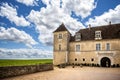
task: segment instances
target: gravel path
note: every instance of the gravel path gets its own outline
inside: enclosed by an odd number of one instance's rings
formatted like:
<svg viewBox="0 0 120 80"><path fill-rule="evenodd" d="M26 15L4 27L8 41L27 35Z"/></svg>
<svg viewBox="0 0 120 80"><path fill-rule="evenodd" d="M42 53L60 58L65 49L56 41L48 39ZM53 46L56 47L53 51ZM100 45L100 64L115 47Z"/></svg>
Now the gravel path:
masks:
<svg viewBox="0 0 120 80"><path fill-rule="evenodd" d="M3 80L120 80L120 68L108 68L92 67L81 67L83 68L78 67L72 68L70 65L69 67L63 68L62 69L55 67L54 70L50 71L40 72L32 74L24 75L10 78L6 79Z"/></svg>

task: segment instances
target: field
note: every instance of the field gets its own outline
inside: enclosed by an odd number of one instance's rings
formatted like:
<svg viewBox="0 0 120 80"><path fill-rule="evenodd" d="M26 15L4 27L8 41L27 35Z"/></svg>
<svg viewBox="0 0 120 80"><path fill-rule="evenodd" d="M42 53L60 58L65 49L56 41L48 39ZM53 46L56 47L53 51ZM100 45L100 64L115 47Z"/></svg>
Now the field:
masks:
<svg viewBox="0 0 120 80"><path fill-rule="evenodd" d="M0 60L0 67L5 66L18 66L31 65L44 64L48 64L52 63L52 59L37 59L33 60Z"/></svg>

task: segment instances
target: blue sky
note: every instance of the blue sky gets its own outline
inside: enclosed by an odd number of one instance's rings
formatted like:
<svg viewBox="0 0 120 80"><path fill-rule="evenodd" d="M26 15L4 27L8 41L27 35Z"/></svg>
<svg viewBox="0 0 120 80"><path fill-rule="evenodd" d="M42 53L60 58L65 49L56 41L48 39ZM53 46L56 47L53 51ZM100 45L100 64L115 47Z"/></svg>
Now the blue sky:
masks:
<svg viewBox="0 0 120 80"><path fill-rule="evenodd" d="M85 28L87 28L88 24L91 24L94 28L94 26L107 25L111 20L112 24L119 23L120 21L120 17L119 19L120 13L120 0L1 0L0 3L0 58L52 58L53 44L53 34L52 32L57 28L58 28L61 23L64 23L68 30L74 35L74 33L80 29ZM23 53L18 53L21 52Z"/></svg>

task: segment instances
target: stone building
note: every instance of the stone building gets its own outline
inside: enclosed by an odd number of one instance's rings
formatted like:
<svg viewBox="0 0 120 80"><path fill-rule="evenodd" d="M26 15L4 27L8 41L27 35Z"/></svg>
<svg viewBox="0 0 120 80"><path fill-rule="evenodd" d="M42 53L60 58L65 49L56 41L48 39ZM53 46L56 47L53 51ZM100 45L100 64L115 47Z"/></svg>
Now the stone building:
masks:
<svg viewBox="0 0 120 80"><path fill-rule="evenodd" d="M104 67L116 66L120 66L120 24L112 24L101 26L85 28L86 29L80 29L78 32L77 31L73 37L70 32L67 29L64 24L62 24L53 32L54 34L54 49L53 53L54 57L53 62L54 65L67 64L74 64L91 65L98 65Z"/></svg>

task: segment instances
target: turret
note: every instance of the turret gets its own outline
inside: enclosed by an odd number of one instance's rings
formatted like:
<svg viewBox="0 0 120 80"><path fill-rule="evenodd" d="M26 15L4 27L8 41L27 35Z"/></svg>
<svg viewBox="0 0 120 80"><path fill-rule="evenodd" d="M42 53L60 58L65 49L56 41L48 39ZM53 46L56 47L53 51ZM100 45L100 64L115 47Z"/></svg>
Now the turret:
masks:
<svg viewBox="0 0 120 80"><path fill-rule="evenodd" d="M53 54L54 57L53 64L56 65L64 64L68 63L68 50L69 46L68 48L70 38L70 34L68 30L66 28L64 24L63 23L53 32L54 34L54 45L53 43L54 47L53 45L54 49L53 53L54 55Z"/></svg>

